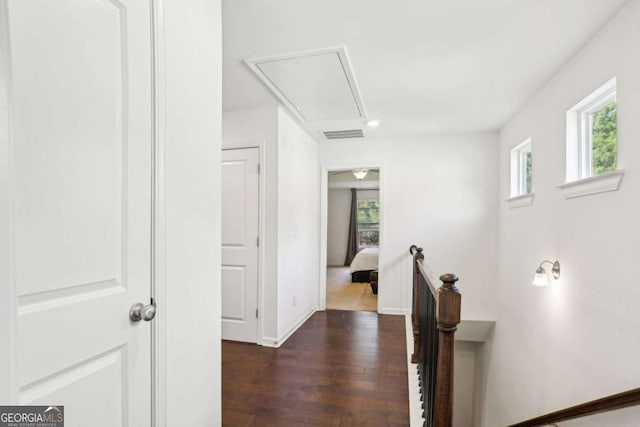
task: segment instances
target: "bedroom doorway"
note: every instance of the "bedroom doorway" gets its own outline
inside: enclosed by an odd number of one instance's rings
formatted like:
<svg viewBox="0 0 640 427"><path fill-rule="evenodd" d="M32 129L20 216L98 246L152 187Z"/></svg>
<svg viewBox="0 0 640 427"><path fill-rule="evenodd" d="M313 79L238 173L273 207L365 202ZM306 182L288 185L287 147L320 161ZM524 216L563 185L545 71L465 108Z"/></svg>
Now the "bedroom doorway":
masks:
<svg viewBox="0 0 640 427"><path fill-rule="evenodd" d="M326 309L361 311L377 311L378 307L377 295L378 291L377 278L380 236L380 214L379 169L367 169L360 168L334 171L328 172L327 189L327 239L326 270Z"/></svg>

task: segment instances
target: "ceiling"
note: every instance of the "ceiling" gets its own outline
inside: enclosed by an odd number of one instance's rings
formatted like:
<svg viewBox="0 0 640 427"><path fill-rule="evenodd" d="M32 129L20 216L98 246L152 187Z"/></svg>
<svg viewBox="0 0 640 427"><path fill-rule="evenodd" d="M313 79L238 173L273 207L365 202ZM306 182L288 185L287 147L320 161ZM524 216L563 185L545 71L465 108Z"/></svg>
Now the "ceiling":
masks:
<svg viewBox="0 0 640 427"><path fill-rule="evenodd" d="M311 121L302 125L313 136L322 141L319 131L363 128L367 139L387 138L500 129L511 116L618 10L627 0L323 0L223 0L223 110L230 111L278 105L278 100L243 62L247 59L345 45L368 117L382 120L378 128L367 128L362 119Z"/></svg>

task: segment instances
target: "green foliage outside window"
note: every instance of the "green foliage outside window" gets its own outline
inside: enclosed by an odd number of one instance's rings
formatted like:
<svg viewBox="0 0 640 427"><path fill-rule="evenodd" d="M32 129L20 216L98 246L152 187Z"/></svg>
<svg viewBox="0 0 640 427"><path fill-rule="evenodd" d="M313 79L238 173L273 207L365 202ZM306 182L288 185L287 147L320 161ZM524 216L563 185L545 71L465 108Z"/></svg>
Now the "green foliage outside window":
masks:
<svg viewBox="0 0 640 427"><path fill-rule="evenodd" d="M359 246L370 246L377 247L379 243L379 201L375 200L359 200L357 207L357 219L359 242Z"/></svg>
<svg viewBox="0 0 640 427"><path fill-rule="evenodd" d="M599 111L593 114L592 131L592 170L594 176L605 172L617 170L617 105L616 101L612 101Z"/></svg>

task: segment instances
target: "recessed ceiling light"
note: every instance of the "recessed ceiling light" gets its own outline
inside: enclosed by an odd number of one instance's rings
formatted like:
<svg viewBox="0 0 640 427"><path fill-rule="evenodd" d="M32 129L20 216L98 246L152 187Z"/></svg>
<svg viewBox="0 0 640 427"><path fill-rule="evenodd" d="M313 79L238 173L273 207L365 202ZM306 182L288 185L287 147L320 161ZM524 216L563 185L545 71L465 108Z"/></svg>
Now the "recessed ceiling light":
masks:
<svg viewBox="0 0 640 427"><path fill-rule="evenodd" d="M375 120L371 119L371 120L366 121L366 124L370 127L378 127L380 125L380 121L379 120Z"/></svg>

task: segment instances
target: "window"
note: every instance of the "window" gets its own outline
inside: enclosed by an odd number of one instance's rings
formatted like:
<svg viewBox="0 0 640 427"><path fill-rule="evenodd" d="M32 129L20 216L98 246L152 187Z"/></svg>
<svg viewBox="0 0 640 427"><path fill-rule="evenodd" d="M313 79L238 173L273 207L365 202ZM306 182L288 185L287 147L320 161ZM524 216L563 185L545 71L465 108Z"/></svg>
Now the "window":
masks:
<svg viewBox="0 0 640 427"><path fill-rule="evenodd" d="M570 109L567 113L567 165L566 178L568 182L590 177L617 170L617 114L616 79L614 78Z"/></svg>
<svg viewBox="0 0 640 427"><path fill-rule="evenodd" d="M359 245L361 247L378 247L379 241L379 200L367 199L357 201L357 225Z"/></svg>
<svg viewBox="0 0 640 427"><path fill-rule="evenodd" d="M532 193L532 164L531 139L529 138L511 150L511 197L515 197Z"/></svg>

